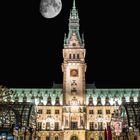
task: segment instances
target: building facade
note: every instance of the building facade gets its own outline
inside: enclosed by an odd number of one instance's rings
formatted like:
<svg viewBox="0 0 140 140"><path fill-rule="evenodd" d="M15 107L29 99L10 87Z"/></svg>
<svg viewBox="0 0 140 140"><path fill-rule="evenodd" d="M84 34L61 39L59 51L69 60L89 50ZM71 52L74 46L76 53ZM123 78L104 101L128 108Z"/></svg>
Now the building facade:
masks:
<svg viewBox="0 0 140 140"><path fill-rule="evenodd" d="M69 31L67 36L66 34L64 38L63 59L62 67L63 77L63 85L54 84L52 88L48 89L12 89L15 93L13 101L18 99L18 102L31 102L36 105L38 114L37 119L37 135L39 139L44 140L91 140L95 140L99 138L99 135L104 136L103 131L110 123L112 115L119 105L125 102L140 102L140 89L98 89L92 84L85 84L85 74L87 67L85 60L86 52L84 40L84 37L80 35L79 28L79 19L78 12L75 5L75 0L74 0L72 9L70 13L69 22Z"/></svg>

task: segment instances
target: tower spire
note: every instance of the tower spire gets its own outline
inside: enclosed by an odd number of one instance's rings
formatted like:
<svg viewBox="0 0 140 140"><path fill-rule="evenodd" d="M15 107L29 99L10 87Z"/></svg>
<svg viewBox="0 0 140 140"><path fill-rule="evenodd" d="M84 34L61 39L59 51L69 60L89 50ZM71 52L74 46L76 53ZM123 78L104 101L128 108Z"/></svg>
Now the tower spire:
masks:
<svg viewBox="0 0 140 140"><path fill-rule="evenodd" d="M72 11L71 10L70 15L72 18L79 19L77 10L76 9L76 5L75 0L73 0L73 4Z"/></svg>
<svg viewBox="0 0 140 140"><path fill-rule="evenodd" d="M73 0L73 8L71 9L76 9L76 7L75 0Z"/></svg>
<svg viewBox="0 0 140 140"><path fill-rule="evenodd" d="M82 44L82 40L80 36L79 29L80 26L79 21L79 17L78 12L76 8L76 4L75 0L73 0L73 4L72 9L70 12L69 21L69 30L68 37L66 42L69 43L70 40L73 34L73 32L76 36L78 40L79 44Z"/></svg>
<svg viewBox="0 0 140 140"><path fill-rule="evenodd" d="M64 37L64 41L63 58L62 68L63 76L63 92L65 97L64 100L64 104L67 105L81 105L85 104L85 78L86 66L85 59L86 51L84 47L84 40L82 36L80 36L79 25L80 27L79 21L78 12L76 8L76 0L73 0L72 7L70 11L69 24L69 29L67 37L65 33Z"/></svg>

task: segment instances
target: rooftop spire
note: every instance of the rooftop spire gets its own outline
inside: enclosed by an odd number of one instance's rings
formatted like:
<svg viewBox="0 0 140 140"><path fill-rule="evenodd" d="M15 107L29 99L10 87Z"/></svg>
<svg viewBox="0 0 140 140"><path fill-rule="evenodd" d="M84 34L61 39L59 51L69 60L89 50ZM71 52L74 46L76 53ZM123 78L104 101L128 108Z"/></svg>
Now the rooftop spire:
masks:
<svg viewBox="0 0 140 140"><path fill-rule="evenodd" d="M68 37L65 36L64 39L64 43L67 44L68 44L73 34L75 34L77 38L79 43L81 44L84 43L84 39L82 37L82 40L80 34L79 29L80 25L79 22L80 18L79 20L78 10L76 8L76 2L77 1L73 0L73 3L72 10L70 10L69 23L69 30Z"/></svg>
<svg viewBox="0 0 140 140"><path fill-rule="evenodd" d="M78 13L76 9L76 5L75 0L73 0L73 5L71 13L70 11L70 16L74 18L78 18Z"/></svg>
<svg viewBox="0 0 140 140"><path fill-rule="evenodd" d="M79 25L80 27L79 23L79 19L78 12L76 8L76 5L75 0L73 0L73 6L71 12L70 10L69 24L69 28L68 41L69 41L71 37L73 32L75 32L80 43L81 43L81 40L79 32Z"/></svg>
<svg viewBox="0 0 140 140"><path fill-rule="evenodd" d="M76 9L76 7L75 0L73 0L73 8L71 9Z"/></svg>

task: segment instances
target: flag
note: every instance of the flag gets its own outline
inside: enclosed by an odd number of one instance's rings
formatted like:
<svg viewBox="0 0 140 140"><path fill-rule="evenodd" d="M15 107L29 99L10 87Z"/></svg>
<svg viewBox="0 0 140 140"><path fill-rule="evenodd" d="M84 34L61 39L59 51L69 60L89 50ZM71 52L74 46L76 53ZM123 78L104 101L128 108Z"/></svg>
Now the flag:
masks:
<svg viewBox="0 0 140 140"><path fill-rule="evenodd" d="M104 140L107 140L107 131L105 127L104 136Z"/></svg>
<svg viewBox="0 0 140 140"><path fill-rule="evenodd" d="M112 135L110 126L107 127L108 133L108 140L112 140Z"/></svg>

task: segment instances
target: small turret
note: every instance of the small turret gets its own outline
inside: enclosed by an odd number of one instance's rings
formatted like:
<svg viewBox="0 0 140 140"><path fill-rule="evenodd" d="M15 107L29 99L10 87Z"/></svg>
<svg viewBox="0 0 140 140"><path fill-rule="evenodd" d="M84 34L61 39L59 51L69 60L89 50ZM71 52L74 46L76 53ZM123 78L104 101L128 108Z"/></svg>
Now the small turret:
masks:
<svg viewBox="0 0 140 140"><path fill-rule="evenodd" d="M97 104L98 106L102 105L101 101L101 97L99 95L97 98Z"/></svg>
<svg viewBox="0 0 140 140"><path fill-rule="evenodd" d="M26 94L24 94L23 99L23 103L26 103L27 102L27 98Z"/></svg>
<svg viewBox="0 0 140 140"><path fill-rule="evenodd" d="M43 105L43 98L42 93L39 97L39 105Z"/></svg>
<svg viewBox="0 0 140 140"><path fill-rule="evenodd" d="M87 105L93 105L93 98L90 94L89 100L89 104Z"/></svg>
<svg viewBox="0 0 140 140"><path fill-rule="evenodd" d="M15 101L16 103L19 102L19 98L18 94L16 94Z"/></svg>
<svg viewBox="0 0 140 140"><path fill-rule="evenodd" d="M110 105L108 94L105 99L105 105Z"/></svg>
<svg viewBox="0 0 140 140"><path fill-rule="evenodd" d="M47 99L47 105L52 105L51 98L50 93Z"/></svg>
<svg viewBox="0 0 140 140"><path fill-rule="evenodd" d="M75 0L73 0L73 6L71 12L70 10L69 23L69 31L67 41L67 43L69 43L71 38L73 35L74 32L75 34L77 39L80 45L82 45L82 42L79 31L80 24L79 23L79 17L78 12L76 8Z"/></svg>
<svg viewBox="0 0 140 140"><path fill-rule="evenodd" d="M126 99L124 95L123 95L122 99L122 103L123 105L126 101Z"/></svg>
<svg viewBox="0 0 140 140"><path fill-rule="evenodd" d="M35 97L33 93L31 97L31 101L34 105L35 103Z"/></svg>
<svg viewBox="0 0 140 140"><path fill-rule="evenodd" d="M140 102L140 90L137 98L137 101Z"/></svg>
<svg viewBox="0 0 140 140"><path fill-rule="evenodd" d="M57 96L55 101L55 105L60 105L60 99L58 95Z"/></svg>

